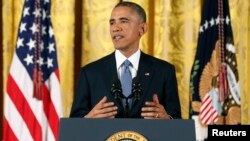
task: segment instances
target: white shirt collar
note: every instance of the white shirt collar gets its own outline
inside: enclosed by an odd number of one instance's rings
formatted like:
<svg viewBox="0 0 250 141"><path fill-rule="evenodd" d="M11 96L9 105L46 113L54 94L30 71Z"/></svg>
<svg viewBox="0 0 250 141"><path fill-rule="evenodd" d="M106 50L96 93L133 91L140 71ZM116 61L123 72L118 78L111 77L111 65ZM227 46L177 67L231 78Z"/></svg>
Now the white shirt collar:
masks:
<svg viewBox="0 0 250 141"><path fill-rule="evenodd" d="M127 58L118 50L115 51L115 55L116 61L117 70L119 69L123 62L127 59L131 62L133 67L137 72L138 69L140 56L141 54L141 52L139 48L137 51L128 58Z"/></svg>

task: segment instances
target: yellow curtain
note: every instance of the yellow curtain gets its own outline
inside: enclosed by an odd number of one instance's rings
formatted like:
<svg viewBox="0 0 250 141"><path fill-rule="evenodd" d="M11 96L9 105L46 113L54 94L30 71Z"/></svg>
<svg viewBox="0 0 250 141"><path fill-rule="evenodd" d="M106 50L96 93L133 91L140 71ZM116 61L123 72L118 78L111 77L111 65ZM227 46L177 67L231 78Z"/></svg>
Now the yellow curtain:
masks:
<svg viewBox="0 0 250 141"><path fill-rule="evenodd" d="M20 13L22 9L23 1L5 0L3 0L2 3L3 19L2 26L3 32L3 42L2 46L3 50L3 86L4 89L6 85L5 81L6 83L7 74L9 73L9 69L11 64L11 60L12 58L15 45L17 30L20 18Z"/></svg>
<svg viewBox="0 0 250 141"><path fill-rule="evenodd" d="M75 5L75 1L73 0L52 0L51 11L52 22L56 40L57 50L58 60L60 72L60 77L62 96L62 102L63 106L64 116L68 116L71 108L73 94L74 74L74 39L75 35L74 32L75 26L74 28L75 22L75 11L74 9Z"/></svg>
<svg viewBox="0 0 250 141"><path fill-rule="evenodd" d="M183 0L131 0L143 6L147 12L149 27L149 31L143 38L140 45L141 49L145 52L174 64L177 71L178 87L181 104L183 118L188 118L189 108L189 80L191 68L196 50L202 5L202 1L192 0L187 1ZM57 50L61 80L61 86L62 90L64 115L68 116L71 107L73 94L74 60L74 28L75 14L74 12L75 0L52 0L52 5L51 14L57 45ZM82 57L80 58L82 62L82 66L106 55L113 51L113 46L109 34L109 19L112 8L119 0L106 1L100 0L83 0L82 51ZM237 57L239 73L241 93L242 112L241 116L243 124L250 123L250 72L250 1L229 0L230 4L231 19L234 37L235 45L237 49ZM22 6L24 0L2 0L3 18L3 53L3 75L4 89L15 45L17 30L21 14Z"/></svg>
<svg viewBox="0 0 250 141"><path fill-rule="evenodd" d="M235 45L237 50L236 51L238 65L239 77L240 81L241 103L241 115L242 123L249 124L250 124L250 72L250 66L249 68L250 62L250 2L248 1L244 1L230 0L230 9L231 19Z"/></svg>
<svg viewBox="0 0 250 141"><path fill-rule="evenodd" d="M99 0L84 0L83 5L83 19L82 38L83 44L82 48L83 52L82 53L82 65L86 65L86 64L98 59L112 52L113 50L112 42L109 33L109 20L111 11L115 4L117 4L119 0L114 0L106 2Z"/></svg>

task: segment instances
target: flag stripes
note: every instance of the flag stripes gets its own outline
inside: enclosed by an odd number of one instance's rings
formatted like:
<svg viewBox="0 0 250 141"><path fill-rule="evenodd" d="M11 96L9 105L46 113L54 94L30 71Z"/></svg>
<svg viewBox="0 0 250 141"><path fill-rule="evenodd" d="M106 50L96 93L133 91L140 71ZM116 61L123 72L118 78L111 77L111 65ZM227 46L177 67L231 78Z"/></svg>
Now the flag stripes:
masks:
<svg viewBox="0 0 250 141"><path fill-rule="evenodd" d="M50 82L46 81L42 88L44 92L44 97L43 102L38 101L38 100L33 98L33 90L27 86L32 85L32 81L29 77L27 73L24 73L24 68L16 55L14 54L12 66L19 68L21 70L13 69L11 66L10 73L8 77L7 96L9 100L5 100L5 107L14 107L9 109L16 109L11 111L5 110L9 114L5 114L4 120L6 126L4 130L4 135L10 134L6 140L16 140L14 135L18 135L19 137L24 136L19 134L26 131L31 134L25 134L25 140L33 140L37 141L42 140L56 139L58 137L59 123L59 116L61 112L60 107L61 103L57 102L60 91L55 87L59 87L59 82L60 81L56 80L59 74L58 70L49 77L51 77ZM48 121L50 127L49 131L50 137L46 137L42 133L48 129L40 127L42 125L46 125ZM9 125L8 119L11 119L11 117L17 117L11 122L16 121L13 125ZM51 97L48 91L51 86ZM22 78L25 77L25 82L19 81L24 79ZM12 106L6 105L12 103ZM42 111L38 109L44 108ZM21 120L17 120L19 116ZM22 130L18 130L21 126ZM25 75L19 75L23 73ZM42 106L46 104L48 106ZM19 138L18 140L24 140ZM46 119L46 121L42 120ZM9 127L13 127L12 129Z"/></svg>
<svg viewBox="0 0 250 141"><path fill-rule="evenodd" d="M219 116L218 113L213 105L211 96L208 93L204 98L201 104L200 112L200 116L202 124L205 124L206 125L215 123L218 119Z"/></svg>
<svg viewBox="0 0 250 141"><path fill-rule="evenodd" d="M10 99L14 104L18 112L22 117L22 118L26 124L34 140L38 141L42 139L42 135L41 127L38 122L28 103L24 97L22 92L21 92L19 88L16 84L11 75L9 75L8 78L8 82L6 82L10 85L7 85L7 92L10 98Z"/></svg>

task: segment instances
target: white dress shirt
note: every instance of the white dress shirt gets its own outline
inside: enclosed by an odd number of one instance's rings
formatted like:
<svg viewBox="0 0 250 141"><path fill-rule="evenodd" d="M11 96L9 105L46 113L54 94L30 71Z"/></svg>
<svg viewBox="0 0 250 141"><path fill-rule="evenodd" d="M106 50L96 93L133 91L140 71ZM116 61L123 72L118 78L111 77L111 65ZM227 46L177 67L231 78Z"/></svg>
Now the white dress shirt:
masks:
<svg viewBox="0 0 250 141"><path fill-rule="evenodd" d="M136 77L139 64L139 61L141 53L141 52L139 48L135 53L128 58L127 58L118 50L115 51L115 55L116 61L117 71L119 79L120 79L121 75L121 72L123 65L122 65L125 60L127 59L131 62L132 66L128 67L130 68L131 75L132 73L132 78Z"/></svg>

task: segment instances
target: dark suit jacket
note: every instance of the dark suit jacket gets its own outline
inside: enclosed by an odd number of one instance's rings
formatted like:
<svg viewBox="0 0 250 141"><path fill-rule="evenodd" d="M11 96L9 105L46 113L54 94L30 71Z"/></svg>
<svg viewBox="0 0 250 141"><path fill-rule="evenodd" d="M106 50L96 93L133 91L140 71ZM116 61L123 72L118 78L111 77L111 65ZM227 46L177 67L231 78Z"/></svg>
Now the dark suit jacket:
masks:
<svg viewBox="0 0 250 141"><path fill-rule="evenodd" d="M169 115L170 115L174 118L181 118L181 112L179 99L178 94L176 75L174 66L165 61L155 58L146 54L142 52L140 58L137 76L139 80L142 85L143 93L140 100L137 103L131 110L129 113L129 117L134 118L141 118L141 109L145 104L146 101L152 101L153 94L157 94L159 99L160 104L162 104ZM124 118L124 109L121 103L114 99L114 97L111 93L111 86L114 80L118 76L116 67L115 54L114 52L107 56L89 64L82 68L80 74L75 96L71 110L70 117L82 117L86 115L104 96L107 96L109 101L113 101L118 107L118 113L115 118Z"/></svg>

